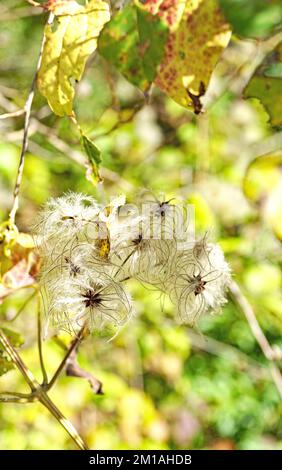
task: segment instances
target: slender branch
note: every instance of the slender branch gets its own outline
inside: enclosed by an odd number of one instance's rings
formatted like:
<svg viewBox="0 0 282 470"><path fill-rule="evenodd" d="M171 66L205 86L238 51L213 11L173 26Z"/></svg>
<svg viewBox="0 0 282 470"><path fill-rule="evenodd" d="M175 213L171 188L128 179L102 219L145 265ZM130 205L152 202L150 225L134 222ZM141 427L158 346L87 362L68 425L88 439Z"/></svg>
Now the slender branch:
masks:
<svg viewBox="0 0 282 470"><path fill-rule="evenodd" d="M275 349L270 345L259 324L253 309L251 305L247 299L243 294L240 288L237 283L233 281L230 286L230 291L237 304L239 305L246 318L248 322L252 332L258 343L263 353L267 359L271 361L278 360L282 359L282 355L281 351Z"/></svg>
<svg viewBox="0 0 282 470"><path fill-rule="evenodd" d="M6 395L15 397L20 398L30 398L31 396L30 394L26 394L17 392L3 391L1 393L0 391L0 395Z"/></svg>
<svg viewBox="0 0 282 470"><path fill-rule="evenodd" d="M76 430L75 428L69 420L67 420L45 392L42 392L41 397L40 395L39 400L50 412L58 421L67 432L76 444L81 450L89 450L88 447Z"/></svg>
<svg viewBox="0 0 282 470"><path fill-rule="evenodd" d="M251 305L247 299L243 294L240 288L236 282L233 280L230 286L230 291L233 298L238 305L245 316L252 332L263 353L266 358L271 364L270 370L273 378L273 380L280 395L282 398L282 378L281 373L279 369L273 362L282 359L282 354L281 350L277 347L275 348L270 345L259 324L254 311Z"/></svg>
<svg viewBox="0 0 282 470"><path fill-rule="evenodd" d="M15 315L11 319L7 320L10 323L14 322L20 315L24 310L29 303L35 296L37 294L37 290L35 288L35 290L24 302Z"/></svg>
<svg viewBox="0 0 282 470"><path fill-rule="evenodd" d="M275 364L271 364L270 367L270 371L274 384L275 382L276 387L279 391L281 396L282 396L282 392L281 394L282 388L282 377L279 369Z"/></svg>
<svg viewBox="0 0 282 470"><path fill-rule="evenodd" d="M87 159L81 151L75 149L59 138L55 131L44 124L39 119L40 110L37 114L37 118L32 117L30 121L29 132L29 138L28 149L43 156L48 155L44 158L49 158L49 152L33 141L31 140L31 136L37 132L41 133L45 137L49 140L54 147L74 162L80 166L87 167ZM124 179L117 173L105 167L100 167L100 173L102 178L118 185L126 191L129 191L133 189L133 185ZM13 107L11 102L2 96L0 94L0 104L8 113L16 111ZM18 144L20 131L14 131L16 132L9 133L5 135L6 140Z"/></svg>
<svg viewBox="0 0 282 470"><path fill-rule="evenodd" d="M72 342L63 359L53 376L49 383L48 382L47 390L49 390L54 384L63 370L66 365L67 362L73 351L77 350L76 349L79 345L83 338L86 331L86 325L83 325L83 326L76 337Z"/></svg>
<svg viewBox="0 0 282 470"><path fill-rule="evenodd" d="M45 406L67 432L76 444L80 450L88 450L87 446L72 424L66 419L47 394L44 388L37 381L30 370L26 366L17 352L10 342L8 338L0 328L0 342L16 367L21 373L26 382L31 389L31 394L27 397L18 397L13 393L14 397L4 397L0 398L0 401L4 402L21 403L27 403L27 398L31 401L38 399L41 404Z"/></svg>
<svg viewBox="0 0 282 470"><path fill-rule="evenodd" d="M24 107L25 118L23 139L17 176L13 194L14 199L12 208L9 215L9 219L12 224L15 222L16 213L18 209L19 203L19 193L23 175L25 156L28 146L28 134L30 122L30 118L32 105L35 92L35 88L38 72L40 68L41 64L43 51L46 39L44 33L40 49L39 56L37 63L35 75L34 75L28 97ZM53 13L50 13L46 24L52 24L54 17Z"/></svg>
<svg viewBox="0 0 282 470"><path fill-rule="evenodd" d="M0 116L0 120L2 120L6 119L20 116L24 114L25 114L25 109L19 109L19 110L7 113L1 114Z"/></svg>
<svg viewBox="0 0 282 470"><path fill-rule="evenodd" d="M72 377L82 378L87 380L92 389L94 393L99 395L103 395L103 390L101 381L100 381L89 372L80 367L77 361L77 352L78 352L77 348L72 351L72 352L67 361L66 366L66 375Z"/></svg>
<svg viewBox="0 0 282 470"><path fill-rule="evenodd" d="M13 397L1 397L0 395L0 403L12 403L25 404L33 402L33 400L31 397L25 398L19 398L15 396Z"/></svg>
<svg viewBox="0 0 282 470"><path fill-rule="evenodd" d="M48 382L48 377L45 366L43 357L42 342L42 328L41 315L40 302L40 298L38 294L37 317L37 334L38 348L40 365L42 373L43 380L43 384L44 386L49 383Z"/></svg>
<svg viewBox="0 0 282 470"><path fill-rule="evenodd" d="M36 130L49 139L54 147L64 154L78 165L86 167L87 165L87 159L83 153L78 150L74 149L64 141L60 139L54 130L43 124L39 121L34 120ZM100 167L100 173L102 177L114 183L119 185L126 191L133 190L133 185L121 177L113 171L104 167ZM39 146L36 151L42 154L42 150ZM30 141L30 150L35 143Z"/></svg>
<svg viewBox="0 0 282 470"><path fill-rule="evenodd" d="M34 402L37 399L31 394L25 394L16 392L12 392L4 391L5 392L0 392L0 402L5 403L12 403L25 404Z"/></svg>
<svg viewBox="0 0 282 470"><path fill-rule="evenodd" d="M38 2L37 2L33 0L26 0L27 2L33 6L38 7L44 8L44 6Z"/></svg>
<svg viewBox="0 0 282 470"><path fill-rule="evenodd" d="M10 357L12 361L18 369L27 383L31 389L32 392L36 391L39 385L32 373L26 366L17 352L10 342L8 338L5 334L1 328L0 329L0 342L7 353Z"/></svg>

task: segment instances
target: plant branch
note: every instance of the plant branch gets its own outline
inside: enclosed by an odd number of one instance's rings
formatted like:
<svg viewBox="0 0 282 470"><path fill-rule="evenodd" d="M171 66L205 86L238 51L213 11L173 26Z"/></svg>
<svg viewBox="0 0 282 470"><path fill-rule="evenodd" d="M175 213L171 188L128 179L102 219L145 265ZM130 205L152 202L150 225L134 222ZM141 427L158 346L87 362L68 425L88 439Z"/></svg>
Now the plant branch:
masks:
<svg viewBox="0 0 282 470"><path fill-rule="evenodd" d="M38 72L41 66L42 56L46 38L44 33L43 38L41 44L38 61L37 60L36 70L24 108L25 119L24 124L24 131L21 150L20 158L16 180L13 195L13 205L9 215L9 219L12 225L15 223L15 219L16 213L18 209L19 203L19 193L23 175L25 156L28 146L28 134L30 122L30 118L32 105L35 92L35 89ZM53 13L50 13L46 24L52 24L54 17Z"/></svg>
<svg viewBox="0 0 282 470"><path fill-rule="evenodd" d="M252 306L242 292L238 284L234 281L232 281L230 287L230 291L233 298L237 305L238 305L245 316L252 332L263 353L266 358L271 364L270 369L273 380L280 395L282 398L282 378L280 370L274 362L278 360L281 360L282 356L281 350L277 347L272 347L269 343L259 324Z"/></svg>
<svg viewBox="0 0 282 470"><path fill-rule="evenodd" d="M20 116L24 114L25 114L25 109L20 109L18 110L6 113L0 115L0 120L2 120L6 119Z"/></svg>
<svg viewBox="0 0 282 470"><path fill-rule="evenodd" d="M72 350L72 352L67 361L66 366L66 375L72 377L82 378L87 379L88 382L92 389L94 393L99 395L103 395L102 383L95 377L89 372L85 370L80 367L77 361L77 348Z"/></svg>
<svg viewBox="0 0 282 470"><path fill-rule="evenodd" d="M37 2L33 0L26 0L27 2L33 6L38 7L44 8L44 6L38 2Z"/></svg>
<svg viewBox="0 0 282 470"><path fill-rule="evenodd" d="M54 147L78 165L87 168L87 158L80 150L75 149L64 141L60 139L55 130L42 123L39 118L40 110L36 117L32 117L30 121L28 149L42 156L50 159L48 150L44 149L35 142L31 140L31 136L37 132L38 132L48 139ZM100 167L100 171L101 177L121 187L125 191L129 191L133 189L133 185L124 179L117 173L105 167ZM6 100L4 96L0 95L0 105L8 112L5 114L11 114L17 111L10 101ZM6 134L5 137L8 141L18 144L20 138L21 131L14 131L14 132Z"/></svg>
<svg viewBox="0 0 282 470"><path fill-rule="evenodd" d="M72 353L76 350L83 338L86 332L86 325L83 325L83 326L76 337L72 342L63 359L53 376L49 383L48 382L47 390L49 390L54 384L63 370L66 365L67 362Z"/></svg>
<svg viewBox="0 0 282 470"><path fill-rule="evenodd" d="M43 357L42 342L42 326L41 317L40 302L40 298L38 295L37 324L37 334L38 348L40 365L42 373L43 380L43 384L44 386L49 383L48 382L48 377L45 366Z"/></svg>
<svg viewBox="0 0 282 470"><path fill-rule="evenodd" d="M31 389L31 394L27 396L21 397L16 395L9 397L4 397L0 398L0 402L22 403L26 403L29 401L33 401L37 399L41 404L45 406L67 432L76 444L80 450L88 450L87 446L72 424L66 419L47 394L45 389L37 381L30 370L26 366L4 332L0 328L0 342L14 364L20 372Z"/></svg>
<svg viewBox="0 0 282 470"><path fill-rule="evenodd" d="M24 302L17 312L14 316L14 317L8 320L6 320L10 323L14 322L21 314L27 306L32 299L36 296L38 292L36 288L35 290Z"/></svg>
<svg viewBox="0 0 282 470"><path fill-rule="evenodd" d="M81 450L89 450L88 447L76 430L70 421L65 418L64 416L52 401L46 392L42 392L39 398L39 400L50 412L57 420L68 433L73 440L79 448Z"/></svg>
<svg viewBox="0 0 282 470"><path fill-rule="evenodd" d="M8 338L5 334L1 328L0 329L0 342L14 364L20 372L25 380L25 381L29 386L32 392L35 392L39 385L32 373L26 366L17 352L10 342Z"/></svg>
<svg viewBox="0 0 282 470"><path fill-rule="evenodd" d="M30 397L24 398L19 398L15 396L13 397L0 397L0 403L12 403L25 404L30 403L34 400Z"/></svg>

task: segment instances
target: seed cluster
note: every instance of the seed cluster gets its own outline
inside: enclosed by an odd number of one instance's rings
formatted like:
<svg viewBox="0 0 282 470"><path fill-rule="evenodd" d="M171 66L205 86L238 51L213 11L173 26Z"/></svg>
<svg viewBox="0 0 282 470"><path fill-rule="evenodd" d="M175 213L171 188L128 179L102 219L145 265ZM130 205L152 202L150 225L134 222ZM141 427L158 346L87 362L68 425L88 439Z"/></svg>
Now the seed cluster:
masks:
<svg viewBox="0 0 282 470"><path fill-rule="evenodd" d="M183 209L172 201L159 201L152 195L150 201L143 196L135 206L126 204L124 195L117 197L106 207L101 206L92 197L69 192L67 195L48 201L41 213L37 224L34 229L36 242L42 259L41 286L48 322L61 329L76 331L86 322L90 329L101 329L108 325L119 327L129 320L134 310L132 300L125 286L127 280L133 278L150 285L168 295L175 306L178 319L182 322L193 325L201 314L217 311L226 301L225 292L230 280L230 269L219 246L208 241L206 235L200 239L191 239L187 217L183 217ZM182 230L180 244L179 226Z"/></svg>

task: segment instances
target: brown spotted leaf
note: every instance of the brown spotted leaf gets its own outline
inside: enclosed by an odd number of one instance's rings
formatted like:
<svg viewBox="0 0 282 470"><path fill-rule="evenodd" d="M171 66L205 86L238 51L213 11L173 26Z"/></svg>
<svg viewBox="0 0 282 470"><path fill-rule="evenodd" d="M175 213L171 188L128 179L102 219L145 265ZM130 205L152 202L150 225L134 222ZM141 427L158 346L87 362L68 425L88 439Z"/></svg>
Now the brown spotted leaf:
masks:
<svg viewBox="0 0 282 470"><path fill-rule="evenodd" d="M186 107L193 107L196 113L201 111L200 97L204 94L208 86L210 77L223 50L228 44L231 34L230 30L219 8L217 0L189 0L185 1L173 0L143 0L138 4L147 11L162 18L169 29L169 34L166 45L164 57L159 67L155 82L165 93L178 103Z"/></svg>
<svg viewBox="0 0 282 470"><path fill-rule="evenodd" d="M134 85L145 92L149 89L156 74L157 68L162 59L167 36L167 28L160 18L152 15L145 10L139 8L132 2L127 5L113 17L110 22L105 25L98 41L98 49L101 55L111 63Z"/></svg>

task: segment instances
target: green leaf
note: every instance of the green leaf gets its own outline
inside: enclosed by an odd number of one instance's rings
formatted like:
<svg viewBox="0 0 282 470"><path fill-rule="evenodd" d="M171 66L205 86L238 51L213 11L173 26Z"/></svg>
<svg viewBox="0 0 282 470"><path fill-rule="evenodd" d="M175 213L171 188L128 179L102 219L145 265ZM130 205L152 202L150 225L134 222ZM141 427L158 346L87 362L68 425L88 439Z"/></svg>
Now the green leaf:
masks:
<svg viewBox="0 0 282 470"><path fill-rule="evenodd" d="M14 368L14 365L0 342L0 376L3 375ZM2 330L8 338L12 345L17 348L21 346L24 342L24 340L20 333L14 331L7 328L2 328Z"/></svg>
<svg viewBox="0 0 282 470"><path fill-rule="evenodd" d="M98 49L101 55L111 63L134 85L139 87L143 91L147 91L155 77L157 68L164 54L164 49L167 37L167 29L164 23L160 19L142 10L133 4L129 4L122 10L115 15L110 22L106 24L98 40Z"/></svg>
<svg viewBox="0 0 282 470"><path fill-rule="evenodd" d="M134 6L128 5L113 18L104 28L98 40L98 49L101 55L111 63L133 84L137 86L143 91L149 88L149 83L144 73L142 63L142 59L138 51L139 36L137 29L137 23L136 10Z"/></svg>
<svg viewBox="0 0 282 470"><path fill-rule="evenodd" d="M168 2L164 0L136 0L135 4L130 4L105 25L98 42L98 48L101 54L109 61L132 83L145 92L153 82L169 96L178 103L186 107L193 107L196 113L201 111L200 97L204 94L209 82L211 74L223 50L227 46L231 34L230 29L219 9L217 0L206 0L184 1L172 0Z"/></svg>
<svg viewBox="0 0 282 470"><path fill-rule="evenodd" d="M168 29L166 24L158 17L152 15L146 11L139 8L137 8L137 24L139 35L139 44L138 51L141 56L143 65L144 73L151 84L154 80L157 73L157 69L163 58L168 37Z"/></svg>
<svg viewBox="0 0 282 470"><path fill-rule="evenodd" d="M99 165L101 162L101 152L99 148L87 137L84 135L82 135L82 144L85 151L88 157L90 162L93 164Z"/></svg>
<svg viewBox="0 0 282 470"><path fill-rule="evenodd" d="M270 124L273 126L282 126L282 115L281 111L282 107L282 79L281 75L282 57L282 42L265 58L265 61L264 61L255 72L255 73L246 87L243 94L244 98L256 98L260 100L268 113L270 118Z"/></svg>
<svg viewBox="0 0 282 470"><path fill-rule="evenodd" d="M99 148L86 136L82 133L81 139L81 143L84 150L88 158L89 162L89 166L90 172L87 173L87 178L92 182L96 182L101 180L99 173L99 165L101 162L101 152Z"/></svg>
<svg viewBox="0 0 282 470"><path fill-rule="evenodd" d="M156 2L152 0L142 1L142 7L151 12L165 23L169 31L166 44L164 56L157 71L155 80L156 85L175 101L184 107L193 107L196 114L201 111L200 97L204 95L209 83L210 77L222 52L227 45L231 35L230 29L219 8L218 0L198 0L182 2L175 0L168 2L164 0Z"/></svg>

